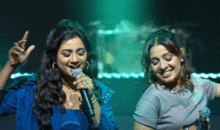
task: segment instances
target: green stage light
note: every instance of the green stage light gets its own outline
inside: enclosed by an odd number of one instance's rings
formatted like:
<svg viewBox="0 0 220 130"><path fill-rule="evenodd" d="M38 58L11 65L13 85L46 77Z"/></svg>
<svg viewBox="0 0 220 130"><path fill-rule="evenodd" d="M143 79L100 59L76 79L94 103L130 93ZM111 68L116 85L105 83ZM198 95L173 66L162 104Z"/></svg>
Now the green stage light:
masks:
<svg viewBox="0 0 220 130"><path fill-rule="evenodd" d="M110 79L115 78L115 79L126 78L144 78L144 74L143 72L137 73L132 72L130 73L99 73L98 76L99 79L106 78ZM208 78L215 79L220 78L220 73L192 73L193 76L204 78ZM24 77L28 77L34 75L33 73L16 73L12 74L10 78L13 79Z"/></svg>

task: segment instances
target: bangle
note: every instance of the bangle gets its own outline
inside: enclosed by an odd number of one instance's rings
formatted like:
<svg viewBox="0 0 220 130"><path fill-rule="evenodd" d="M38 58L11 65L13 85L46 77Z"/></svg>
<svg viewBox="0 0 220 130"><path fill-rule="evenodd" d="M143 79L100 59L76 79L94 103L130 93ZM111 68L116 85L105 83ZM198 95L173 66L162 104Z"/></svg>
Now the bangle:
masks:
<svg viewBox="0 0 220 130"><path fill-rule="evenodd" d="M95 94L93 94L92 103L95 104L97 100L97 96L96 98Z"/></svg>

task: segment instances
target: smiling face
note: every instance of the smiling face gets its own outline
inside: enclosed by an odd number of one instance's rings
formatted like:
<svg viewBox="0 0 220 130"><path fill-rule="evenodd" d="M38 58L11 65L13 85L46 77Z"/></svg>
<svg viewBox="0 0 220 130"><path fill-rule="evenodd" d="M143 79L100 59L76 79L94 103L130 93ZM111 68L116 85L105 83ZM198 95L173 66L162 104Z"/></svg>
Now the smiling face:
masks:
<svg viewBox="0 0 220 130"><path fill-rule="evenodd" d="M178 80L179 75L181 68L181 63L179 57L175 55L174 54L169 52L163 45L154 45L150 50L150 59L151 61L150 65L154 74L158 79L160 81L165 84L174 82Z"/></svg>
<svg viewBox="0 0 220 130"><path fill-rule="evenodd" d="M87 59L87 52L85 47L80 37L77 36L69 40L63 41L63 42L60 47L57 54L57 64L60 71L63 76L68 77L72 77L72 71L76 68L78 68L82 70L82 72L85 68Z"/></svg>

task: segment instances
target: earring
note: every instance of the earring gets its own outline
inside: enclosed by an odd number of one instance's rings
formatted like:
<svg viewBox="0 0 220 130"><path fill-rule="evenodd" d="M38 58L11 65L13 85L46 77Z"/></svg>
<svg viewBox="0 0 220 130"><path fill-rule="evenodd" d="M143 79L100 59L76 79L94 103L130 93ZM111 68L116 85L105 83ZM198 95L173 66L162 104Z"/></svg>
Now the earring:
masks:
<svg viewBox="0 0 220 130"><path fill-rule="evenodd" d="M52 67L54 71L58 71L58 66L56 69L55 65L57 65L56 62L53 62Z"/></svg>
<svg viewBox="0 0 220 130"><path fill-rule="evenodd" d="M86 71L89 67L89 63L90 62L86 61Z"/></svg>
<svg viewBox="0 0 220 130"><path fill-rule="evenodd" d="M184 62L183 58L182 60L181 58L181 62Z"/></svg>

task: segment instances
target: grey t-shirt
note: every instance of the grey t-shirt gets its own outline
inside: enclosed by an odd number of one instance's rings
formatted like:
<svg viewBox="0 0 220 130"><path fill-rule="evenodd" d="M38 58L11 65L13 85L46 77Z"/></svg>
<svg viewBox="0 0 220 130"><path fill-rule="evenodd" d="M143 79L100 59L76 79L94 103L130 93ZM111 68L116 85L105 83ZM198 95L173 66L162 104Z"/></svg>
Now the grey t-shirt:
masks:
<svg viewBox="0 0 220 130"><path fill-rule="evenodd" d="M159 130L175 130L183 128L184 125L188 125L192 123L198 119L199 117L199 110L207 105L208 100L210 99L214 99L217 89L217 84L209 80L196 77L191 77L192 81L195 87L193 93L189 90L185 89L183 95L178 96L171 93L172 92L163 88L165 87L158 84L157 83L157 88L152 83L150 86L143 94L136 107L136 111L134 113L134 119L138 122L142 124L146 125Z"/></svg>

